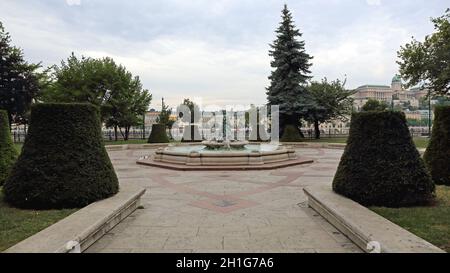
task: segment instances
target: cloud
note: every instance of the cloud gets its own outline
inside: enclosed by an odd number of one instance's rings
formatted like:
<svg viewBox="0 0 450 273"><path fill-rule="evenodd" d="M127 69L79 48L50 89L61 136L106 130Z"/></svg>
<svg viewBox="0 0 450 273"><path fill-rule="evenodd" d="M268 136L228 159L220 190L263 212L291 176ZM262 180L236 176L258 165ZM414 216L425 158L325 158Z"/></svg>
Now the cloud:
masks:
<svg viewBox="0 0 450 273"><path fill-rule="evenodd" d="M71 6L76 5L78 6L81 5L81 0L66 0L67 5Z"/></svg>
<svg viewBox="0 0 450 273"><path fill-rule="evenodd" d="M186 98L202 97L204 104L261 104L266 102L265 88L269 83L270 66L269 45L275 38L274 31L278 25L283 4L278 0L259 1L255 0L197 0L193 1L177 0L130 1L108 0L83 1L82 8L68 8L69 4L76 5L82 1L65 2L58 0L29 1L25 0L1 0L0 5L0 18L11 35L14 44L24 49L25 57L32 62L42 62L45 66L57 64L74 52L79 56L83 55L96 57L111 56L134 74L139 75L145 87L153 94L155 108L163 96L171 107ZM409 0L385 1L375 9L363 1L332 0L286 0L306 43L306 51L314 56L312 70L315 81L325 77L332 79L348 77L347 88L355 88L366 83L387 84L397 71L396 52L401 45L409 41L411 36L422 37L434 30L428 18L440 16L446 10L444 1L434 0L413 3Z"/></svg>
<svg viewBox="0 0 450 273"><path fill-rule="evenodd" d="M371 6L380 6L382 4L381 1L382 0L366 0L366 3Z"/></svg>

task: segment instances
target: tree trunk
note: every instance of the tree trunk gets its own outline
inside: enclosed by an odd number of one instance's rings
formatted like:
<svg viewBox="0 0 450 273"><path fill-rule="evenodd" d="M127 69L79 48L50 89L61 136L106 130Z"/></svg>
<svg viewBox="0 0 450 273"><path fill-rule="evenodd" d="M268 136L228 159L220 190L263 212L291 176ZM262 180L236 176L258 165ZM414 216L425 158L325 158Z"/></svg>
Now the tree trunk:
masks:
<svg viewBox="0 0 450 273"><path fill-rule="evenodd" d="M9 127L11 133L12 130L12 113L11 115L8 111L8 115Z"/></svg>
<svg viewBox="0 0 450 273"><path fill-rule="evenodd" d="M320 133L319 122L316 118L314 121L315 138L316 139L320 139Z"/></svg>
<svg viewBox="0 0 450 273"><path fill-rule="evenodd" d="M128 126L126 127L125 128L125 133L124 140L127 141L128 141L129 137L129 135L130 127Z"/></svg>
<svg viewBox="0 0 450 273"><path fill-rule="evenodd" d="M115 141L119 140L118 139L118 129L116 124L114 127L114 131Z"/></svg>
<svg viewBox="0 0 450 273"><path fill-rule="evenodd" d="M123 133L121 126L120 128L119 126L119 131L124 141L125 139L126 141L125 136L124 131Z"/></svg>

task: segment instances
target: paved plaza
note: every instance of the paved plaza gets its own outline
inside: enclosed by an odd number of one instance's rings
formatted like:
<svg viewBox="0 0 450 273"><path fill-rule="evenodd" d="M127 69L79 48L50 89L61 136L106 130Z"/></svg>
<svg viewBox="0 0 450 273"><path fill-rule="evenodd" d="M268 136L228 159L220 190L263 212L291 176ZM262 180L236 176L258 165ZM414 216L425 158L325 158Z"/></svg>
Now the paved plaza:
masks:
<svg viewBox="0 0 450 273"><path fill-rule="evenodd" d="M315 184L330 184L343 150L309 149L296 149L296 152L303 157L314 159L315 163L274 170L259 171L176 171L147 166L140 166L135 163L141 156L153 154L154 150L149 149L141 150L109 151L110 156L122 184L129 183L146 188L147 192L142 199L142 208L137 210L87 250L87 252L361 252L353 243L307 206L303 188Z"/></svg>

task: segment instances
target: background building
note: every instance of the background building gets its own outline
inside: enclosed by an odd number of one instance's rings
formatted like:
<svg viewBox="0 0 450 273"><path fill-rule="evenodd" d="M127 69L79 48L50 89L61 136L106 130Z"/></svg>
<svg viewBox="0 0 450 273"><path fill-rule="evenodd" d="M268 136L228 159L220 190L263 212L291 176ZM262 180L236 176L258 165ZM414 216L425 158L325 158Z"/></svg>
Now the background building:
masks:
<svg viewBox="0 0 450 273"><path fill-rule="evenodd" d="M393 78L390 86L386 85L369 85L369 84L358 87L355 91L354 98L354 102L355 110L359 111L364 104L370 99L373 99L386 102L388 105L397 106L406 106L414 108L419 108L420 104L420 99L427 96L428 92L428 89L412 88L408 90L404 89L401 79L399 75L395 75Z"/></svg>

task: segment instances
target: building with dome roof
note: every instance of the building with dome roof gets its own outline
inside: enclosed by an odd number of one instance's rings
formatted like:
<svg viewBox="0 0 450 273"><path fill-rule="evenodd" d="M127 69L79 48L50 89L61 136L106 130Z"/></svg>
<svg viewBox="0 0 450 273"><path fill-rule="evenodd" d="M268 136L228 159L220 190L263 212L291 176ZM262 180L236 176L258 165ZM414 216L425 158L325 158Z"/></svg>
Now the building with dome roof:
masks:
<svg viewBox="0 0 450 273"><path fill-rule="evenodd" d="M396 75L392 78L391 85L375 85L367 84L359 87L355 89L355 94L353 95L354 101L354 105L356 110L360 110L363 105L370 99L374 99L379 101L383 101L389 105L394 105L392 106L408 104L413 107L419 107L419 100L428 94L428 90L424 89L417 88L413 88L408 90L404 89L402 81L400 75Z"/></svg>

